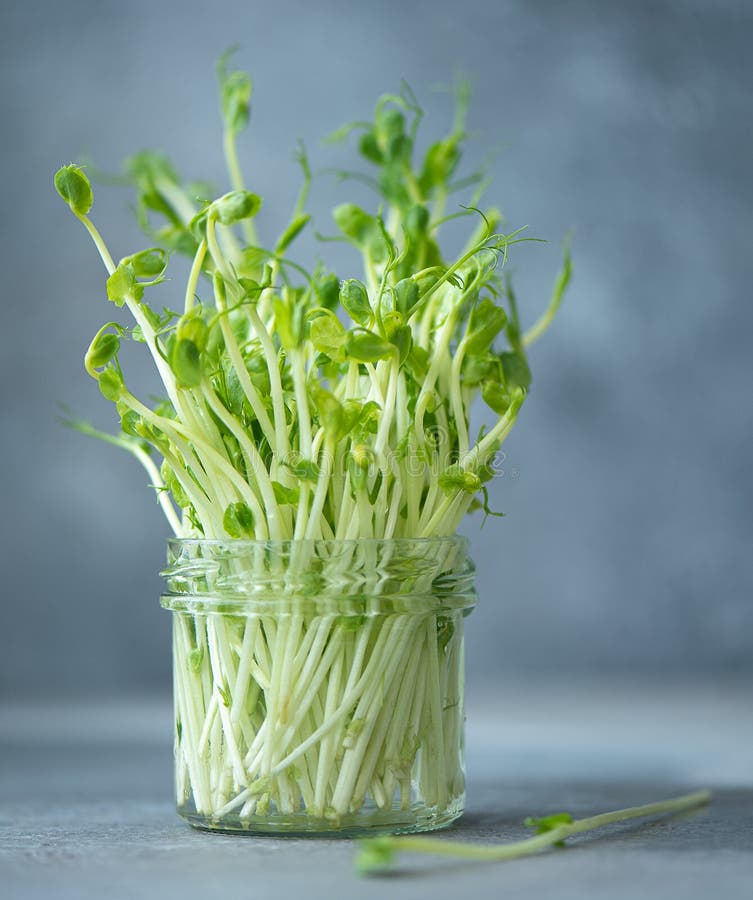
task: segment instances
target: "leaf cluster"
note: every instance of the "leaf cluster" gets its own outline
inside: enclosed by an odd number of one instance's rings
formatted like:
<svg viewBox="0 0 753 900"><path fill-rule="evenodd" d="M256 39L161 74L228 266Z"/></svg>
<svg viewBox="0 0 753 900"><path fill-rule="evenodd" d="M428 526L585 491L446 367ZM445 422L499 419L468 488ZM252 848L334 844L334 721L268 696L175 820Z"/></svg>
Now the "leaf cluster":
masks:
<svg viewBox="0 0 753 900"><path fill-rule="evenodd" d="M288 254L312 216L304 209L311 170L304 150L298 155L305 181L288 225L267 247L255 237L262 197L245 188L234 143L249 121L252 84L246 73L229 70L227 54L217 65L231 190L214 198L207 186L184 181L164 155L144 150L126 161L126 176L136 193L137 217L153 245L114 262L89 217L94 199L90 182L80 167L64 165L55 177L55 188L92 236L109 271L104 293L117 309L127 309L135 320L128 326L110 321L96 333L84 363L120 416L120 443L156 454L160 480L156 487L172 497L181 533L231 538L416 536L453 532L464 513L478 506L490 515L486 483L494 472L489 461L512 426L531 385L526 336L519 319L517 301L505 268L510 250L526 237L522 230L502 233L497 209L478 209L479 191L459 213L473 224L466 246L458 255L444 255L442 235L447 197L481 182L483 173L457 178L466 136L467 85L458 87L453 127L418 155L417 135L423 114L410 88L379 98L372 119L347 125L333 136L338 141L353 135L379 202L374 210L347 201L333 207L333 225L361 258L362 271L341 276L319 262L310 273ZM130 338L146 343L165 386L165 399L151 406L130 394L118 359L122 341ZM148 298L164 280L171 252L189 254L193 261L182 311L157 310ZM473 443L468 438L470 408L479 396L496 419L488 433ZM564 267L535 337L547 326L571 276L567 248Z"/></svg>

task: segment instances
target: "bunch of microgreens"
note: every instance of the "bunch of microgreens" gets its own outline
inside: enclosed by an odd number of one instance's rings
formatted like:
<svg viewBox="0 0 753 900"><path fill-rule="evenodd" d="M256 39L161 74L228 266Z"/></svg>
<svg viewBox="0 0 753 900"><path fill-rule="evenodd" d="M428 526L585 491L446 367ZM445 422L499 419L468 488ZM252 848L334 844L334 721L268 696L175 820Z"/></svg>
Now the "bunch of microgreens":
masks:
<svg viewBox="0 0 753 900"><path fill-rule="evenodd" d="M375 211L344 202L332 211L342 239L361 252L363 276L341 279L320 263L310 273L291 258L291 244L311 222L306 206L311 170L302 150L303 185L288 226L270 246L258 240L254 220L262 201L245 187L235 142L249 120L251 84L245 73L227 70L227 56L219 64L225 154L233 190L209 202L201 201L162 156L146 152L129 159L127 173L137 191L139 220L155 245L115 261L89 216L94 195L81 168L67 165L56 174L55 187L92 237L108 272L107 296L116 308L127 307L136 325L108 322L99 330L86 353L85 367L120 414L121 433L112 437L79 422L75 426L127 449L143 463L175 536L195 539L170 546L167 606L175 610L176 780L179 808L202 825L246 829L274 815L314 830L355 827L376 810L382 825L400 820L403 828L452 819L461 808L464 789L462 611L472 604L472 567L451 538L466 512L479 506L488 514L486 483L494 472L494 455L511 429L531 383L525 349L549 326L571 275L568 249L547 310L528 332L522 331L512 286L502 275L510 247L525 239L521 230L502 234L499 210L479 208L484 176L456 176L464 139L467 88L458 89L454 125L416 161L416 136L422 113L409 89L379 99L373 120L346 127L336 137L357 133L359 152L373 170L365 179L379 195ZM118 356L125 337L145 343L164 385L166 400L151 406L130 392ZM173 251L192 257L182 312L158 311L145 297L155 295ZM457 218L471 222L471 234L457 257L447 261L439 244L442 225ZM470 436L470 407L478 394L497 418L486 432ZM468 205L446 213L451 194L477 185ZM285 569L283 579L269 581L265 547ZM266 592L272 612L235 601Z"/></svg>
<svg viewBox="0 0 753 900"><path fill-rule="evenodd" d="M128 160L128 177L137 190L139 220L155 245L115 261L89 216L93 189L79 166L63 166L55 176L55 187L90 234L108 271L107 296L116 308L127 307L136 324L105 323L86 352L85 367L120 414L121 433L113 437L78 421L75 427L129 450L143 463L176 536L213 539L299 539L418 538L453 535L466 511L488 507L485 484L493 473L493 457L511 429L531 384L525 349L549 327L571 275L568 249L547 310L528 331L522 331L512 286L502 272L511 246L525 239L521 230L501 233L499 210L479 207L485 183L482 173L458 179L468 91L459 87L453 128L416 162L416 136L422 113L410 89L380 98L372 121L350 124L335 137L358 133L358 149L374 174L356 176L373 186L380 200L372 213L347 202L332 211L339 232L363 257L363 278L340 279L320 264L310 273L290 258L290 246L311 221L305 209L311 171L304 151L299 154L304 182L289 224L272 245L259 243L254 223L262 199L245 188L235 142L248 123L252 83L243 72L227 70L227 55L219 63L225 153L232 190L210 202L201 201L162 156L147 151ZM212 615L199 603L175 619L176 759L179 803L206 824L245 828L257 815L264 823L273 806L288 818L299 811L339 828L368 801L376 809L409 811L414 797L441 816L462 798L462 632L458 615L411 614L409 607L364 618L311 610L296 598L284 616ZM565 813L528 822L540 835L499 849L416 838L378 838L365 844L358 861L362 872L382 868L401 850L492 860L525 855L609 822L691 808L709 801L707 792L573 822ZM164 385L166 400L151 407L130 393L118 358L124 338L145 343ZM172 251L193 257L182 311L157 310L144 299L163 281ZM448 262L438 238L443 223L466 216L474 225L463 250ZM370 552L347 557L376 597L384 587ZM478 393L497 418L488 431L470 439L470 408ZM477 184L475 194L457 212L445 213L450 195ZM250 557L235 575L258 583L266 574Z"/></svg>
<svg viewBox="0 0 753 900"><path fill-rule="evenodd" d="M85 173L75 165L63 166L55 176L55 187L90 234L108 271L107 298L117 308L127 307L136 326L109 321L97 332L85 357L86 369L120 414L121 434L106 436L79 422L76 426L131 451L144 465L175 535L210 538L297 539L411 538L453 534L469 509L488 509L486 483L493 474L493 458L515 421L532 381L525 350L549 325L571 276L568 249L547 310L527 332L522 330L512 286L502 272L511 246L525 239L522 229L500 233L501 212L479 207L486 183L480 173L461 179L456 174L466 134L467 88L458 88L453 128L416 162L416 136L422 113L410 89L380 98L372 121L354 123L336 133L338 139L356 132L359 152L374 174L359 176L373 186L379 199L373 212L345 202L332 211L340 235L363 255L363 276L341 279L320 263L310 273L290 258L291 244L311 222L305 208L311 172L304 151L299 156L304 182L289 224L270 246L258 241L254 220L262 200L245 187L235 142L249 121L251 82L245 73L228 70L225 56L219 66L225 153L232 190L210 202L200 200L162 155L144 151L128 160L127 174L137 191L139 220L155 245L116 261L89 216L94 196ZM144 342L167 392L164 402L150 406L130 392L118 358L122 339ZM147 299L163 281L171 252L187 253L193 258L182 311L157 310ZM474 226L460 255L448 262L439 244L442 224L464 216ZM474 440L468 431L471 406L478 393L497 420ZM448 198L476 184L468 204L447 215Z"/></svg>

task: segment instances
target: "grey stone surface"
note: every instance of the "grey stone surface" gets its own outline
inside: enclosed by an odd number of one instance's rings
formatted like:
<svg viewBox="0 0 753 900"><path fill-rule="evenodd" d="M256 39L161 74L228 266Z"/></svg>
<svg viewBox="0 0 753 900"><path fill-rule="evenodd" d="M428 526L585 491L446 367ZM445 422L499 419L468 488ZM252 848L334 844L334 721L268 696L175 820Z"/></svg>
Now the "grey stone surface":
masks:
<svg viewBox="0 0 753 900"><path fill-rule="evenodd" d="M345 840L245 838L198 833L182 823L173 811L169 704L162 701L0 708L0 877L7 900L114 900L225 897L272 898L454 898L460 896L526 898L667 898L745 900L753 888L753 736L748 685L670 689L545 685L479 698L468 713L469 808L460 823L446 833L446 840L506 841L525 835L520 823L526 815L567 810L578 816L660 799L707 785L715 789L711 807L691 815L617 826L572 840L569 848L506 864L470 864L405 855L391 875L361 880L353 872L354 846Z"/></svg>

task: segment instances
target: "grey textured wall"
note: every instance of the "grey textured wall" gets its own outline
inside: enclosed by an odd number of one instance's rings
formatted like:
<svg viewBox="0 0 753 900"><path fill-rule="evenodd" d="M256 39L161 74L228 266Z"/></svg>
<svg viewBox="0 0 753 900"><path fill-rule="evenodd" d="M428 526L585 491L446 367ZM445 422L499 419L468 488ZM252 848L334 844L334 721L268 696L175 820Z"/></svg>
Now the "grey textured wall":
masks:
<svg viewBox="0 0 753 900"><path fill-rule="evenodd" d="M228 44L240 42L239 63L252 72L257 87L253 126L242 146L254 187L265 196L264 226L281 224L299 183L291 155L296 137L306 137L318 168L336 157L316 140L343 121L367 115L377 96L407 78L426 104L428 129L444 127L448 103L430 90L460 66L476 80L471 161L500 146L492 192L513 225L528 224L552 244L522 249L513 261L528 318L539 312L558 264L560 238L573 226L576 278L557 326L534 351L535 387L507 449L508 469L493 485L493 498L508 518L465 526L474 544L482 602L469 623L469 668L473 679L567 672L753 673L752 545L753 541L751 303L753 216L751 78L753 7L742 0L517 2L504 0L343 2L84 2L3 3L0 18L3 195L2 452L3 649L0 653L0 690L5 696L168 688L170 619L156 604L167 529L134 461L57 425L57 401L108 427L113 414L80 366L89 338L107 318L102 272L88 239L53 193L51 179L57 165L86 154L107 170L140 146L164 147L184 170L224 185L212 63ZM114 188L99 190L95 217L119 256L143 245L126 207L127 195ZM321 224L344 191L320 177L312 199ZM138 385L151 383L135 358Z"/></svg>

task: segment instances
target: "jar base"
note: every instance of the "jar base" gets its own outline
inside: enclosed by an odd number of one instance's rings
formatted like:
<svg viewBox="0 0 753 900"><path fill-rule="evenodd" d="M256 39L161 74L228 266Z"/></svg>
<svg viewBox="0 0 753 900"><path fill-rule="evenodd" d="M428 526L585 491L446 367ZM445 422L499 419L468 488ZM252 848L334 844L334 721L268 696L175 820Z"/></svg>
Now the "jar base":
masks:
<svg viewBox="0 0 753 900"><path fill-rule="evenodd" d="M184 806L178 808L178 814L195 829L208 832L252 836L318 837L327 838L352 838L372 836L383 834L408 834L434 831L447 828L461 816L464 810L464 795L454 799L448 806L430 808L417 804L408 809L364 809L356 813L343 816L337 821L327 818L309 816L306 812L250 817L242 820L238 817L226 816L220 820L197 813L193 807Z"/></svg>

